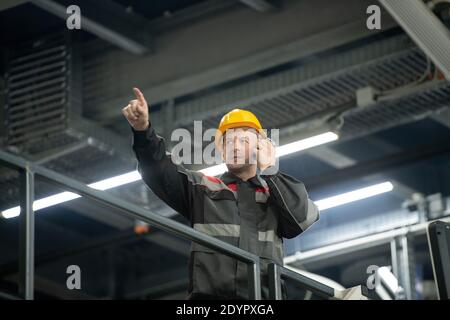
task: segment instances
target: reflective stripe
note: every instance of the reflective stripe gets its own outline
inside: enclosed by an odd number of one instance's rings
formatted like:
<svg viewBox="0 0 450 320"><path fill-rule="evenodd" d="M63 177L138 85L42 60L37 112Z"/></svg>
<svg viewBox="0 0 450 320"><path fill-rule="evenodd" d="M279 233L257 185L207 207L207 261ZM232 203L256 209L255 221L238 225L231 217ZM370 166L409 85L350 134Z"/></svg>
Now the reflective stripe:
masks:
<svg viewBox="0 0 450 320"><path fill-rule="evenodd" d="M201 185L206 186L209 190L214 191L219 191L225 188L228 188L218 179L213 177L205 176L205 174L202 178ZM211 179L215 179L215 181L213 180Z"/></svg>
<svg viewBox="0 0 450 320"><path fill-rule="evenodd" d="M221 180L217 178L204 175L203 176L201 182L201 184L210 190L215 192L223 190L226 190L232 192L236 199L238 194L226 185Z"/></svg>
<svg viewBox="0 0 450 320"><path fill-rule="evenodd" d="M261 241L267 241L274 242L275 235L273 230L270 230L266 231L258 231L258 240Z"/></svg>
<svg viewBox="0 0 450 320"><path fill-rule="evenodd" d="M224 236L239 237L240 233L240 227L239 225L231 224L194 224L194 229L203 233L207 234L211 236Z"/></svg>
<svg viewBox="0 0 450 320"><path fill-rule="evenodd" d="M270 230L266 231L259 231L258 234L258 240L264 242L266 243L261 245L264 249L268 246L270 247L269 248L273 246L278 249L282 250L282 239L276 234L274 230ZM271 250L273 249L268 249Z"/></svg>
<svg viewBox="0 0 450 320"><path fill-rule="evenodd" d="M306 219L302 222L301 221L300 226L302 229L304 231L310 227L314 222L318 220L319 212L319 210L317 206L312 200L308 199L308 207L306 215Z"/></svg>

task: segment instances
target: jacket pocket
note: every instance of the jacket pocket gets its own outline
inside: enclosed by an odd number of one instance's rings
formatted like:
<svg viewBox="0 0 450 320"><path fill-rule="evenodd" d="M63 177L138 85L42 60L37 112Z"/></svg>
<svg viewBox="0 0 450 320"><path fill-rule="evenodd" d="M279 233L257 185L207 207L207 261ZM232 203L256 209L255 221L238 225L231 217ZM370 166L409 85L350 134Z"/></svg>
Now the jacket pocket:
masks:
<svg viewBox="0 0 450 320"><path fill-rule="evenodd" d="M235 259L214 251L214 250L197 244L192 251L193 265L192 283L193 285L193 293L201 293L211 295L218 297L228 298L233 297L235 290Z"/></svg>

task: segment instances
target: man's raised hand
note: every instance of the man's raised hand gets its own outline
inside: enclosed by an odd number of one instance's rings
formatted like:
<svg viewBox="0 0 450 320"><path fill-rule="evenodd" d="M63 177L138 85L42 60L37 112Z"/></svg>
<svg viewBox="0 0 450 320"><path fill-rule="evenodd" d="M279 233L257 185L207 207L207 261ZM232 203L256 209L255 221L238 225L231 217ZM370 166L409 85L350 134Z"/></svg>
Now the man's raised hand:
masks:
<svg viewBox="0 0 450 320"><path fill-rule="evenodd" d="M149 123L149 112L147 103L143 94L138 88L133 88L134 93L136 97L136 99L129 101L128 105L121 110L123 114L135 131L144 131L148 129Z"/></svg>

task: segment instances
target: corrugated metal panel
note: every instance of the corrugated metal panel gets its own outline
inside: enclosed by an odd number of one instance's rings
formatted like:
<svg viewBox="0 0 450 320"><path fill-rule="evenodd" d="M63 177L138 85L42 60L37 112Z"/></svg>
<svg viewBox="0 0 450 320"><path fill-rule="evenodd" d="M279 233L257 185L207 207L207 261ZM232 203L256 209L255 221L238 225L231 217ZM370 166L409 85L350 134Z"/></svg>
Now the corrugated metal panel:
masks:
<svg viewBox="0 0 450 320"><path fill-rule="evenodd" d="M68 64L68 51L64 36L54 36L41 41L32 42L10 51L8 55L7 70L5 78L6 82L6 109L5 113L6 123L6 143L10 146L22 146L26 144L31 144L66 128L67 99L66 95Z"/></svg>

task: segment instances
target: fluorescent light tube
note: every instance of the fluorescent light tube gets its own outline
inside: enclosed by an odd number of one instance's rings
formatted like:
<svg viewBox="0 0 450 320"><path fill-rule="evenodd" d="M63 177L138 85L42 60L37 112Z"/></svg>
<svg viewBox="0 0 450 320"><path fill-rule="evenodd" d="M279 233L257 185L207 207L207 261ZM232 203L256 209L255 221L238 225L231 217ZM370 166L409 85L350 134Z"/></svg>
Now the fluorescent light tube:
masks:
<svg viewBox="0 0 450 320"><path fill-rule="evenodd" d="M315 203L321 211L331 208L363 199L371 197L384 193L389 192L393 190L393 186L391 182L385 182L363 188L341 194L316 201Z"/></svg>
<svg viewBox="0 0 450 320"><path fill-rule="evenodd" d="M278 147L276 153L277 157L281 157L290 154L303 150L334 141L338 139L338 135L332 132L328 132L321 134L308 138L307 138Z"/></svg>

